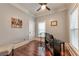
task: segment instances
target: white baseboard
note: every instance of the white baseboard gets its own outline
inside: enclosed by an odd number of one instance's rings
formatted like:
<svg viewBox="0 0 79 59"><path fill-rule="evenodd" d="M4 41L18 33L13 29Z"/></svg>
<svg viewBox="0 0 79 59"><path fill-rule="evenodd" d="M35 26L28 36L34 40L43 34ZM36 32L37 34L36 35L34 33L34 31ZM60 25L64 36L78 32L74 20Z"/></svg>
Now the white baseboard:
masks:
<svg viewBox="0 0 79 59"><path fill-rule="evenodd" d="M7 51L8 51L9 54L12 50L13 49L15 49L19 47L24 45L25 44L29 43L29 42L33 40L26 40L18 43L13 43L7 44L0 46L0 52Z"/></svg>

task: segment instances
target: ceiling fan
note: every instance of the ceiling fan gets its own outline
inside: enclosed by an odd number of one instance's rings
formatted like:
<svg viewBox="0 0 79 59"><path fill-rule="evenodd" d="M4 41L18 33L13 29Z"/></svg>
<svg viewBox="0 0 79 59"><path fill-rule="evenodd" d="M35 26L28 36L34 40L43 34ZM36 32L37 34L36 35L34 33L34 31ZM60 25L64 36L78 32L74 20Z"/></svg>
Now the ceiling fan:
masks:
<svg viewBox="0 0 79 59"><path fill-rule="evenodd" d="M37 10L37 11L46 9L50 11L50 9L47 5L47 3L38 3L42 6L38 9Z"/></svg>

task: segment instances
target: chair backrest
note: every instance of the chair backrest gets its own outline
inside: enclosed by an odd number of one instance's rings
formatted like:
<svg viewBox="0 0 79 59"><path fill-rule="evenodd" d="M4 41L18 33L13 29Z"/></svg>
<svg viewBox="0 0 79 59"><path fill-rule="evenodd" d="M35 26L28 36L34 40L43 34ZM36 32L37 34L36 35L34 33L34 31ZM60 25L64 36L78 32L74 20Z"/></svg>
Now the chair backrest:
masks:
<svg viewBox="0 0 79 59"><path fill-rule="evenodd" d="M49 34L50 33L45 33L45 42L47 43L53 41L54 39L53 35Z"/></svg>

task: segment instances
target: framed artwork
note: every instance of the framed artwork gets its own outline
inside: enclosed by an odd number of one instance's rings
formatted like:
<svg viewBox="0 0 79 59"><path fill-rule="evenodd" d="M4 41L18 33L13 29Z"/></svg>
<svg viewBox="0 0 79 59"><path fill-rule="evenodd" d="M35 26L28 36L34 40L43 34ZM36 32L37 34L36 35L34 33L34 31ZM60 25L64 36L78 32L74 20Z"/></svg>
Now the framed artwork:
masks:
<svg viewBox="0 0 79 59"><path fill-rule="evenodd" d="M11 20L11 28L22 28L22 20L12 17Z"/></svg>
<svg viewBox="0 0 79 59"><path fill-rule="evenodd" d="M57 26L57 21L51 21L51 26Z"/></svg>

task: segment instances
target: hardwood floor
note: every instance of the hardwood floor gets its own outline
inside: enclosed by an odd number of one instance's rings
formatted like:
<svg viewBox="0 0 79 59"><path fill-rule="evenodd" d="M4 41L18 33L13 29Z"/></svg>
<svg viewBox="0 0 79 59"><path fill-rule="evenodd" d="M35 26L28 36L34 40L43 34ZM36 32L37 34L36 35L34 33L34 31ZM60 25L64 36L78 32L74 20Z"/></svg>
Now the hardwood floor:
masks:
<svg viewBox="0 0 79 59"><path fill-rule="evenodd" d="M14 50L14 56L38 56L38 47L40 42L36 40L34 40L29 43L18 48Z"/></svg>
<svg viewBox="0 0 79 59"><path fill-rule="evenodd" d="M12 56L39 56L39 52L40 52L38 48L40 44L40 41L38 40L34 40L32 41L27 44L15 49L13 52L14 52L14 55ZM52 56L49 51L48 52L45 48L46 51L44 51L46 52L42 51L43 54L46 54L47 51L47 55L45 56ZM65 52L65 56L70 56L67 50ZM9 54L12 55L12 54L13 53Z"/></svg>

